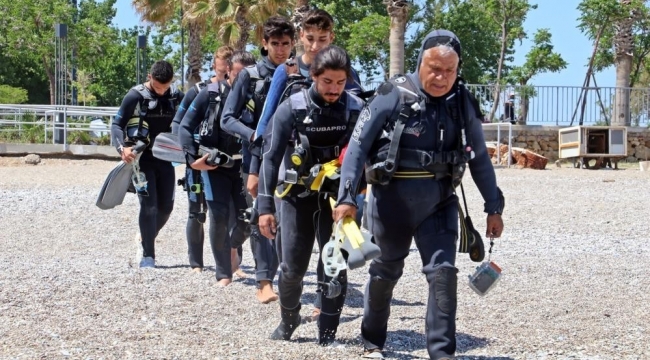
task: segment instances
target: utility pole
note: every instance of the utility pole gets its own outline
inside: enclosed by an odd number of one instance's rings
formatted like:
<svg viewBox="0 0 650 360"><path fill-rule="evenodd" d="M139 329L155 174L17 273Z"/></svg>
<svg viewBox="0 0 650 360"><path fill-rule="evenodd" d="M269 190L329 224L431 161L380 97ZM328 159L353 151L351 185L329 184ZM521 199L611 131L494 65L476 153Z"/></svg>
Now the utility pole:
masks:
<svg viewBox="0 0 650 360"><path fill-rule="evenodd" d="M76 63L77 45L73 43L73 47L71 57L71 63L72 65L71 74L73 85L77 80L77 68ZM78 20L78 9L77 0L70 0L73 10L73 24L76 24ZM78 105L78 90L76 86L72 86L72 94L71 105L75 106Z"/></svg>
<svg viewBox="0 0 650 360"><path fill-rule="evenodd" d="M180 13L180 23L179 21L180 26L181 46L181 56L180 60L181 76L181 88L185 91L184 85L185 81L184 60L185 53L184 48L184 40L185 34L184 36L183 17L183 9L182 4L181 2Z"/></svg>
<svg viewBox="0 0 650 360"><path fill-rule="evenodd" d="M137 39L136 58L136 84L143 83L147 73L146 54L147 39L146 35L138 35Z"/></svg>

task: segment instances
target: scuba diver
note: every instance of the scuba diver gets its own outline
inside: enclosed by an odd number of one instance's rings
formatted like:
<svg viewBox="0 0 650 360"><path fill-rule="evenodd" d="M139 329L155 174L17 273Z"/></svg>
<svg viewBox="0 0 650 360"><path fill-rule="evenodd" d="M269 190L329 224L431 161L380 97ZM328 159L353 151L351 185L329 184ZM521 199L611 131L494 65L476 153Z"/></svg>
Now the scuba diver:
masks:
<svg viewBox="0 0 650 360"><path fill-rule="evenodd" d="M321 250L332 234L333 224L328 192L311 191L305 179L309 178L310 169L337 159L350 138L358 115L363 105L363 100L345 91L345 86L351 76L350 59L344 50L334 45L320 50L311 63L310 73L313 83L309 89L304 89L292 95L278 107L265 135L267 150L263 155L258 195L259 229L265 237L274 238L279 228L282 240L279 288L281 322L270 337L275 340L288 340L301 322L300 312L301 306L302 282L308 267L315 237ZM334 342L347 289L347 273L342 269L335 279L322 275L319 279L321 311L318 321L319 332L318 341L322 346ZM276 194L280 199L280 227L276 221ZM279 175L283 182L281 195L276 190ZM280 173L281 163L285 164L284 173Z"/></svg>
<svg viewBox="0 0 650 360"><path fill-rule="evenodd" d="M142 258L139 264L140 268L155 268L155 240L158 234L169 218L173 208L175 189L175 173L171 163L155 158L152 153L151 147L157 135L169 131L178 104L182 101L184 94L172 85L174 73L172 65L161 59L152 65L148 75L148 81L132 88L126 95L111 126L111 137L123 161L130 164L136 160L135 144L139 141L148 145L140 155L137 164L139 168L137 172L139 186L135 189L138 195L140 204L139 225L142 248Z"/></svg>
<svg viewBox="0 0 650 360"><path fill-rule="evenodd" d="M500 238L504 225L501 217L505 199L497 186L495 172L486 148L481 122L482 116L476 100L472 98L459 75L461 60L461 45L455 34L445 30L437 30L428 34L422 43L415 73L394 77L379 87L360 115L342 164L337 206L334 211L334 222L355 214L357 187L365 168L366 181L371 184L366 211L367 226L382 254L369 265L369 277L364 296L364 313L361 328L365 358L383 358L393 290L403 273L404 263L414 238L428 284L428 301L425 320L425 332L428 354L433 360L453 359L456 349L456 324L457 292L456 243L459 237L458 219L459 203L455 191L468 164L473 179L485 202L484 210L487 214L487 237Z"/></svg>

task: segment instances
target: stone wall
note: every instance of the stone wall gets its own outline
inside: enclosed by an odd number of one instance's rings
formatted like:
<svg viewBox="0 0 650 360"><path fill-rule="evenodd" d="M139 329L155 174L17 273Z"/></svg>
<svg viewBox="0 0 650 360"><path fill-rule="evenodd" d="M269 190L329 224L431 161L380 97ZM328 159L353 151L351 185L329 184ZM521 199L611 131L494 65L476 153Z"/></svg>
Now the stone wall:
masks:
<svg viewBox="0 0 650 360"><path fill-rule="evenodd" d="M558 160L558 130L563 127L551 126L538 126L512 125L512 146L524 148L535 152L547 158L551 162ZM634 161L650 159L650 129L645 127L628 127L627 133L628 147L628 161ZM494 124L490 124L484 127L484 134L486 142L497 142L497 129ZM508 136L509 129L507 124L501 124L500 129L500 142L503 144L508 144Z"/></svg>

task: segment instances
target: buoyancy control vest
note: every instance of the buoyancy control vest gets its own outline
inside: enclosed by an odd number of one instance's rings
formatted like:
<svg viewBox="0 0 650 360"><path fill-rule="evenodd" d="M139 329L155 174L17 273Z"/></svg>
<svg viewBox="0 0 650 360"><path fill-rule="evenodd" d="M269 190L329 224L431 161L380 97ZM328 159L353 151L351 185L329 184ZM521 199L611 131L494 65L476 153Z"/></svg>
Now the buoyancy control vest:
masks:
<svg viewBox="0 0 650 360"><path fill-rule="evenodd" d="M178 103L179 91L176 87L172 85L169 90L171 95L167 98L162 97L154 98L148 88L143 84L138 84L131 89L138 92L142 98L137 105L135 110L132 116L127 123L125 138L125 144L129 145L133 145L139 140L149 144L150 142L149 133L151 127L155 126L150 120L157 118L164 118L173 119ZM159 113L154 113L150 111L157 108L161 109ZM160 101L165 101L169 104L161 104Z"/></svg>
<svg viewBox="0 0 650 360"><path fill-rule="evenodd" d="M246 105L241 117L241 121L249 127L255 127L260 115L267 96L269 91L272 78L272 74L266 66L260 63L248 66L244 69L248 72L250 79L249 86L246 97Z"/></svg>
<svg viewBox="0 0 650 360"><path fill-rule="evenodd" d="M295 183L292 179L297 180L309 176L311 170L315 165L327 163L339 157L343 149L348 143L364 103L361 99L347 92L345 110L317 106L310 98L309 90L305 89L289 97L291 109L294 120L294 130L293 139L294 150L290 158L290 164L287 164L286 182ZM341 119L346 120L341 123Z"/></svg>
<svg viewBox="0 0 650 360"><path fill-rule="evenodd" d="M226 79L218 82L208 84L207 88L209 99L208 106L203 120L197 129L197 133L200 144L205 146L217 148L221 151L231 156L240 152L242 147L241 143L237 138L222 130L218 124L222 111L223 104L228 94L228 89L226 83ZM215 121L217 125L215 128Z"/></svg>
<svg viewBox="0 0 650 360"><path fill-rule="evenodd" d="M372 150L366 165L366 179L369 184L376 184L385 185L389 183L398 168L407 168L427 171L437 178L451 176L454 187L460 184L468 161L474 157L470 131L472 119L469 115L469 106L473 107L476 114L480 114L480 109L477 102L470 94L464 85L463 79L459 78L454 86L456 92L446 100L447 113L458 129L456 149L450 150L437 149L432 151L427 151L419 149L405 148L399 146L401 136L407 121L413 118L423 118L426 113L426 98L408 76L398 75L388 81L399 90L400 98L400 110L387 124L389 130L387 136L383 136Z"/></svg>

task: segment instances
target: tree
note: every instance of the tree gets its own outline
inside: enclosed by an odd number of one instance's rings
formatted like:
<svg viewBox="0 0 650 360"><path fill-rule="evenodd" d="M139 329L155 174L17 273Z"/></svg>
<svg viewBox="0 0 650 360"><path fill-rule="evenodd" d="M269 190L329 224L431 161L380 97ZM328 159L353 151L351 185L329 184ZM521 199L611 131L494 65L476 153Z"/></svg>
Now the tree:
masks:
<svg viewBox="0 0 650 360"><path fill-rule="evenodd" d="M382 79L388 77L389 69L389 37L390 19L387 14L386 7L382 2L374 0L312 0L311 4L318 8L325 10L333 16L335 23L334 31L336 36L333 43L347 50L352 61L359 64L360 68L366 77L373 78L380 75Z"/></svg>
<svg viewBox="0 0 650 360"><path fill-rule="evenodd" d="M461 69L461 76L470 84L493 82L496 77L501 42L499 35L499 25L495 23L486 11L482 0L460 0L434 1L430 0L424 5L424 9L417 13L413 21L419 28L415 33L413 40L406 47L406 64L409 71L415 71L416 65L417 53L425 36L434 29L446 29L455 33L461 42L463 63ZM514 41L507 43L505 59L511 61L512 57ZM427 14L437 14L431 17Z"/></svg>
<svg viewBox="0 0 650 360"><path fill-rule="evenodd" d="M89 91L90 86L93 80L93 75L82 69L77 72L77 80L72 82L72 86L77 89L80 99L82 103L82 106L86 106L87 102L95 105L96 101L96 97L91 93Z"/></svg>
<svg viewBox="0 0 650 360"><path fill-rule="evenodd" d="M650 17L644 1L640 0L583 0L578 7L581 12L579 28L593 40L599 27L604 27L594 66L597 71L612 65L616 65L616 93L612 124L621 125L630 125L630 88L639 77L650 49L650 32L648 28L648 21Z"/></svg>
<svg viewBox="0 0 650 360"><path fill-rule="evenodd" d="M249 41L250 35L252 31L256 36L255 40L259 43L262 39L262 26L268 17L279 13L286 15L284 10L288 5L288 0L188 0L190 6L186 14L186 19L204 22L214 29L218 29L218 35L224 43L230 45L239 50L244 50Z"/></svg>
<svg viewBox="0 0 650 360"><path fill-rule="evenodd" d="M530 97L535 96L534 91L531 92L531 87L527 86L529 81L535 76L541 73L548 72L557 72L566 68L567 64L560 54L553 52L553 46L551 40L551 34L549 29L540 29L534 34L533 46L527 55L525 63L521 66L517 66L512 68L508 76L510 80L518 85L521 90L520 95L520 103L521 119L520 124L525 125L527 117L529 101Z"/></svg>
<svg viewBox="0 0 650 360"><path fill-rule="evenodd" d="M180 0L175 0L171 1L165 0L133 0L133 5L142 19L159 26L163 26L174 19L179 18L181 14L187 11L186 1ZM201 80L200 72L201 74L203 54L201 50L201 37L205 32L205 22L199 19L184 16L185 21L188 31L188 68L185 77L189 88ZM180 55L185 57L185 54Z"/></svg>
<svg viewBox="0 0 650 360"><path fill-rule="evenodd" d="M25 89L13 87L6 85L0 85L0 104L18 104L25 103L28 99L27 92Z"/></svg>
<svg viewBox="0 0 650 360"><path fill-rule="evenodd" d="M351 58L355 59L360 62L362 68L366 75L373 77L382 75L385 79L389 73L389 49L387 45L390 31L390 20L387 16L383 16L378 14L372 14L355 23L350 26L350 36L345 47Z"/></svg>
<svg viewBox="0 0 650 360"><path fill-rule="evenodd" d="M290 20L293 23L296 30L295 37L295 48L296 56L301 56L304 52L304 46L300 38L301 25L302 21L306 15L311 9L309 2L309 0L296 0L295 8L293 9L292 14Z"/></svg>
<svg viewBox="0 0 650 360"><path fill-rule="evenodd" d="M397 74L404 74L404 57L405 37L406 25L408 18L409 0L383 0L383 3L386 5L388 14L390 18L390 34L389 38L390 50L390 61L389 76L391 77Z"/></svg>
<svg viewBox="0 0 650 360"><path fill-rule="evenodd" d="M499 105L499 99L501 80L506 59L506 53L508 48L508 44L516 39L521 40L527 37L523 28L523 24L530 9L536 9L538 5L530 5L527 0L488 0L484 2L487 13L490 15L494 22L500 24L501 42L500 52L495 82L494 101L487 120L492 121L493 117Z"/></svg>
<svg viewBox="0 0 650 360"><path fill-rule="evenodd" d="M0 32L3 36L1 45L6 52L7 56L22 59L28 58L33 61L37 61L49 80L50 96L50 103L54 104L55 74L55 48L54 25L57 23L72 24L72 8L66 0L28 0L20 1L2 0L1 5L4 19L11 19L11 22L2 22Z"/></svg>

